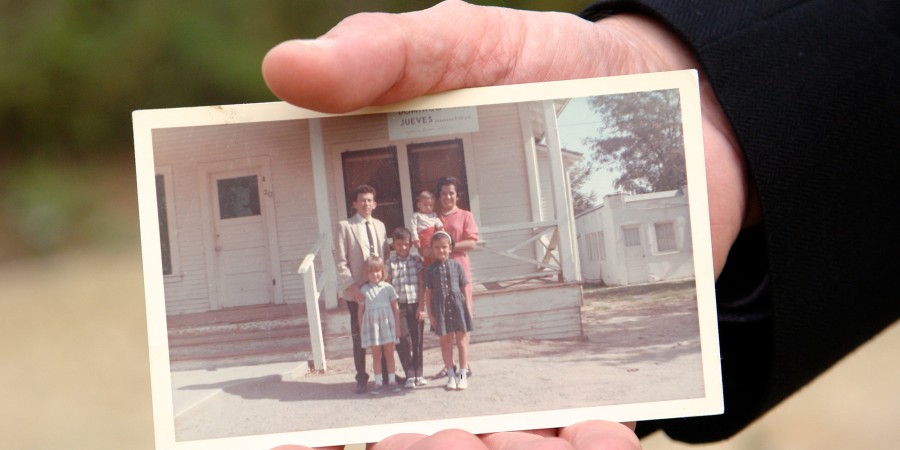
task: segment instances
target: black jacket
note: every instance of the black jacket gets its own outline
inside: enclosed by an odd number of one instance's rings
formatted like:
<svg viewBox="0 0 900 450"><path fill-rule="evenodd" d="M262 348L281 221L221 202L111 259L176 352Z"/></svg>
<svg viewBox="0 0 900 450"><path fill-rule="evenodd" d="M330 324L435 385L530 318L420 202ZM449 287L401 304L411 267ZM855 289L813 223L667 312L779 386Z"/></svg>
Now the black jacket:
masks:
<svg viewBox="0 0 900 450"><path fill-rule="evenodd" d="M763 209L763 224L741 233L717 285L726 413L721 416L666 420L639 424L639 435L661 428L674 438L692 442L719 440L734 434L900 317L900 290L897 284L900 223L896 218L900 203L900 34L900 3L895 0L863 1L838 0L702 1L647 0L599 2L581 13L590 21L621 12L635 12L652 16L669 25L693 49L731 123L742 148Z"/></svg>

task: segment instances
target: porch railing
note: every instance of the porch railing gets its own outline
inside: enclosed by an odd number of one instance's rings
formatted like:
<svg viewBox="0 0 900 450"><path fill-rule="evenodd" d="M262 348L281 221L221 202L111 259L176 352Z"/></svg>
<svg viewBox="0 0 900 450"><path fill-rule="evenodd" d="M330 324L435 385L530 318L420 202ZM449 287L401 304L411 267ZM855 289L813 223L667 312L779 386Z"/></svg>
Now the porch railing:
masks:
<svg viewBox="0 0 900 450"><path fill-rule="evenodd" d="M326 289L334 284L335 273L333 264L323 264L323 272L317 279L315 267L316 259L322 259L320 253L324 250L330 253L330 236L323 234L304 258L298 269L298 273L303 278L307 311L307 316L314 362L315 371L327 371L324 350L324 341L319 304L319 300Z"/></svg>
<svg viewBox="0 0 900 450"><path fill-rule="evenodd" d="M507 248L501 248L491 244L491 240L479 241L478 246L480 250L486 251L509 259L533 265L537 268L536 272L499 277L481 278L474 280L480 283L499 282L556 276L560 281L564 276L559 254L559 239L558 226L555 221L544 221L485 227L481 227L480 234L486 236L495 233L506 233L525 230L530 230L531 234L528 238ZM532 258L516 253L528 245L535 245L536 258Z"/></svg>

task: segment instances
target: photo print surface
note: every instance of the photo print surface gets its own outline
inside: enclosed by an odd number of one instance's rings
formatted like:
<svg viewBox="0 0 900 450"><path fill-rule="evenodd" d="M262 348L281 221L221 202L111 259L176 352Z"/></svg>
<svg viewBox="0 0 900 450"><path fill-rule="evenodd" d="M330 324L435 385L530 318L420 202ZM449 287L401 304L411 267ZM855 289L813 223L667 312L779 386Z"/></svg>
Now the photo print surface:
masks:
<svg viewBox="0 0 900 450"><path fill-rule="evenodd" d="M589 419L624 421L720 413L722 406L708 214L696 73L689 71L463 90L345 115L326 115L279 103L139 111L133 114L157 445L167 448L213 448L300 444L313 446L371 442L398 432L430 433L453 426L477 433L563 426ZM375 369L386 379L390 362L373 361L373 348L366 349L363 368L354 357L353 334L371 332L369 322L352 323L347 268L374 255L383 259L423 257L420 287L401 304L413 320L387 320L397 343L391 342L395 378L378 384ZM468 334L451 331L453 381L445 372L446 351L431 319L444 317L441 278L428 285L430 265L460 287L456 313L469 316ZM438 229L454 235L454 253L444 260L427 239ZM353 223L361 217L378 224L370 238ZM357 283L366 292L389 275L406 276L395 269L378 280ZM459 273L437 270L461 258ZM418 304L432 313L418 324ZM467 368L458 367L460 348L467 353ZM403 227L410 233L408 249L392 241L404 241ZM373 204L358 208L368 194Z"/></svg>

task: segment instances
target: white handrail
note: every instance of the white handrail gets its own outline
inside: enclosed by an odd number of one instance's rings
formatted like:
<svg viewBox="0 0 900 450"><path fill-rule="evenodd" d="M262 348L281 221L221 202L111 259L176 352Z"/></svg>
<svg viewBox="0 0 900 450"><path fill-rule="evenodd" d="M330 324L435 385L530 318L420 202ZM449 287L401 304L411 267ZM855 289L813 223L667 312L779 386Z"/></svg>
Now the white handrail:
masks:
<svg viewBox="0 0 900 450"><path fill-rule="evenodd" d="M477 243L478 248L503 257L518 261L532 264L544 271L543 277L548 273L558 275L562 273L562 269L559 259L552 253L557 249L553 244L553 237L549 243L541 241L550 231L554 236L559 232L555 222L542 221L544 222L527 222L489 227L482 227L481 232L482 236L491 233L525 230L531 230L532 235L523 241L505 249L495 248L489 244L490 239L486 237ZM515 252L527 245L539 240L545 255L540 255L535 259L530 258L516 254ZM503 277L502 280L524 279L533 278L537 274L524 274L520 276ZM551 260L557 264L550 264ZM479 278L476 282L482 282Z"/></svg>
<svg viewBox="0 0 900 450"><path fill-rule="evenodd" d="M298 269L298 273L303 277L308 321L315 370L323 372L327 370L324 349L324 341L321 317L318 300L325 289L332 281L334 271L325 267L320 279L317 279L315 271L315 261L323 246L326 242L330 242L330 238L327 234L323 234L304 258Z"/></svg>
<svg viewBox="0 0 900 450"><path fill-rule="evenodd" d="M553 221L542 221L540 222L525 222L508 224L498 225L487 225L479 227L481 233L485 234L492 233L523 230L527 229L553 227L557 226L557 222Z"/></svg>

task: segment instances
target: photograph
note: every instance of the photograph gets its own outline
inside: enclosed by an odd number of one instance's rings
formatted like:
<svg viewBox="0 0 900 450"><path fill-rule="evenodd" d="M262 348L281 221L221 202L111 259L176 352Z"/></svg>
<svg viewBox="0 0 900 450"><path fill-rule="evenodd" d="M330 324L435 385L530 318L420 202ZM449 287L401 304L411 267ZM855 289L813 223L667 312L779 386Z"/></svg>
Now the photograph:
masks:
<svg viewBox="0 0 900 450"><path fill-rule="evenodd" d="M267 448L283 444L318 446L371 442L399 432L433 433L451 427L477 433L563 426L590 419L626 421L718 414L723 408L697 72L661 73L459 90L341 115L312 112L282 102L136 111L133 119L155 431L158 448Z"/></svg>

